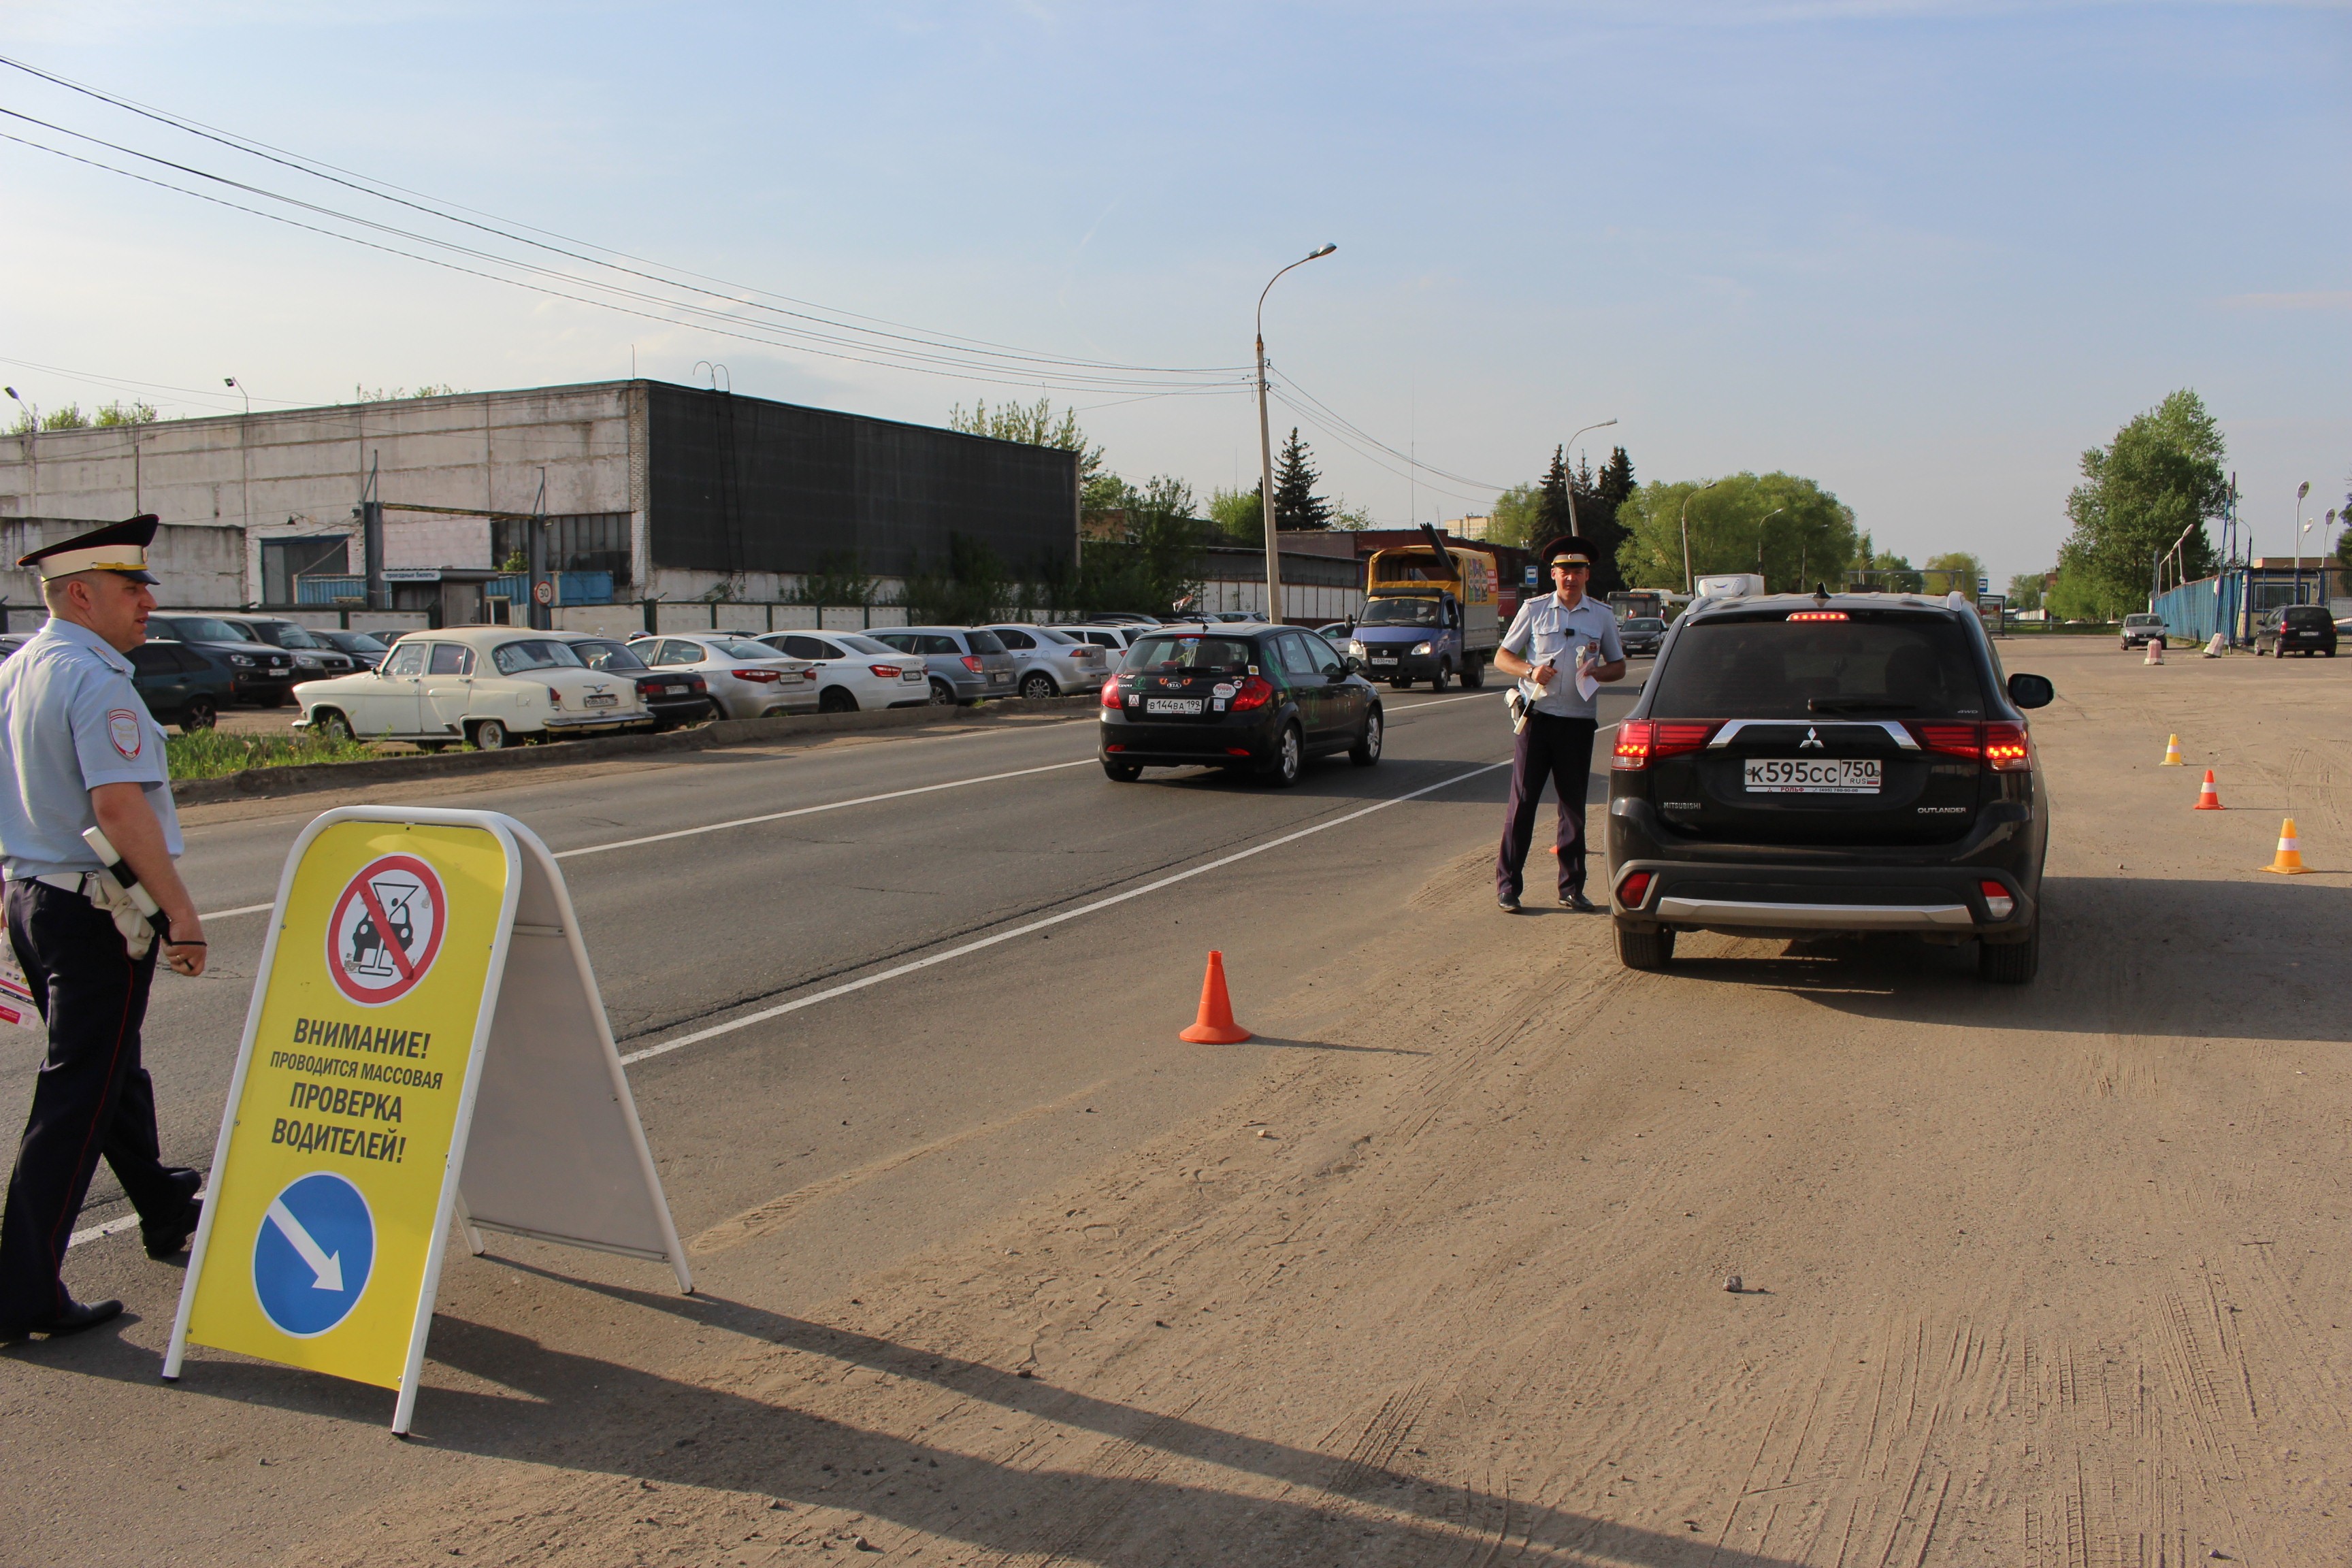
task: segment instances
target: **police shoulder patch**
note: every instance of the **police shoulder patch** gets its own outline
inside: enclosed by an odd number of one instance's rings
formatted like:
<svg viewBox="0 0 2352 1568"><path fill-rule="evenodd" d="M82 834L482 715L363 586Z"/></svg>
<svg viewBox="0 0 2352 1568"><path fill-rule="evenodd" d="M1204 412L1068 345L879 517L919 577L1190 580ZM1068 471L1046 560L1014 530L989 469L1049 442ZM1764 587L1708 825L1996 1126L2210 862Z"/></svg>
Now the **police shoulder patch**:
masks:
<svg viewBox="0 0 2352 1568"><path fill-rule="evenodd" d="M128 709L114 709L108 713L108 731L111 744L125 760L135 760L140 754L143 746L143 728L137 714Z"/></svg>

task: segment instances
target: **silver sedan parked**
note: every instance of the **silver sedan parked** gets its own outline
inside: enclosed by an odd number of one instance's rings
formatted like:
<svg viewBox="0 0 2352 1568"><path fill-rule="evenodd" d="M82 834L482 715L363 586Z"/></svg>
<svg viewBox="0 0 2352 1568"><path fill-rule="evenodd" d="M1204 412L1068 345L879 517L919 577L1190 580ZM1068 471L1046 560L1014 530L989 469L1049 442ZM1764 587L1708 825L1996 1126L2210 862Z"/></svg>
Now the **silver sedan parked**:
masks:
<svg viewBox="0 0 2352 1568"><path fill-rule="evenodd" d="M1094 643L1056 627L1014 623L987 626L1013 658L1015 690L1024 699L1042 700L1071 692L1097 690L1107 673L1105 651Z"/></svg>
<svg viewBox="0 0 2352 1568"><path fill-rule="evenodd" d="M783 657L777 649L756 642L723 635L688 636L640 634L626 645L654 670L682 669L702 676L720 718L741 719L815 711L818 702L818 682L814 663Z"/></svg>
<svg viewBox="0 0 2352 1568"><path fill-rule="evenodd" d="M988 697L1009 697L1013 691L1013 660L995 635L984 629L946 626L913 626L876 630L865 635L898 651L920 657L928 670L933 703L973 705Z"/></svg>

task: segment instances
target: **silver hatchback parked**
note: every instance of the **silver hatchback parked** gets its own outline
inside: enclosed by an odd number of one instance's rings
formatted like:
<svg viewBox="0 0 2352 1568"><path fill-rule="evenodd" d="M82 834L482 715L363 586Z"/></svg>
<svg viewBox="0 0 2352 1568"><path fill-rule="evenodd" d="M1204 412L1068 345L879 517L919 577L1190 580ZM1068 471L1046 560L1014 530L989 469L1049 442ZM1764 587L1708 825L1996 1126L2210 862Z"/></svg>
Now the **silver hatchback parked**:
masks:
<svg viewBox="0 0 2352 1568"><path fill-rule="evenodd" d="M898 651L922 658L929 679L932 703L972 705L989 697L1007 697L1013 693L1014 661L999 638L989 630L946 626L909 626L875 629L864 634Z"/></svg>
<svg viewBox="0 0 2352 1568"><path fill-rule="evenodd" d="M1043 700L1071 693L1098 690L1108 672L1104 649L1090 640L1055 627L1017 623L992 625L983 629L993 633L1005 647L1015 663L1014 688L1024 699Z"/></svg>

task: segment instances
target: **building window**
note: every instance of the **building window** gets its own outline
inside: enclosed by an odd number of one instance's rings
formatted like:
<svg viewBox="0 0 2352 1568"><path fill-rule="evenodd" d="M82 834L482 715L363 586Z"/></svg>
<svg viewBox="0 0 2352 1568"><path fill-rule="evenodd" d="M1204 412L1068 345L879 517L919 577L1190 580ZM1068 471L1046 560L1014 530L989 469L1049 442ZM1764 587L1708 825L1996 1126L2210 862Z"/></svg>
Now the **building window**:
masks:
<svg viewBox="0 0 2352 1568"><path fill-rule="evenodd" d="M346 574L350 572L348 536L333 535L263 541L261 547L262 602L274 605L289 605L297 603L296 577L318 574Z"/></svg>
<svg viewBox="0 0 2352 1568"><path fill-rule="evenodd" d="M625 511L588 514L550 515L547 521L547 568L552 572L610 572L616 586L630 583L630 514ZM493 520L492 535L494 564L502 570L527 568L529 521Z"/></svg>

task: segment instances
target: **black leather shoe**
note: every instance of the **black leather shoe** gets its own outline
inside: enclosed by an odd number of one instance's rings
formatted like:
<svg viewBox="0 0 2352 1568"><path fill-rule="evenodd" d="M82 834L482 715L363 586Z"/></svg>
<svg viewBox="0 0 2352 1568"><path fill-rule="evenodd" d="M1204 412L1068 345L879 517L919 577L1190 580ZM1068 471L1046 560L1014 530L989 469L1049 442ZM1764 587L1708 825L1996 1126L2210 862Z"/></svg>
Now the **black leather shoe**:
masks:
<svg viewBox="0 0 2352 1568"><path fill-rule="evenodd" d="M1565 908L1579 913L1599 913L1599 907L1579 889L1565 896L1562 901Z"/></svg>
<svg viewBox="0 0 2352 1568"><path fill-rule="evenodd" d="M110 1299L93 1302L70 1302L58 1312L0 1334L0 1339L21 1339L31 1334L45 1334L54 1338L72 1334L110 1321L122 1311L122 1303L120 1300Z"/></svg>
<svg viewBox="0 0 2352 1568"><path fill-rule="evenodd" d="M1515 914L1521 912L1522 906L1519 896L1507 892L1498 894L1497 904L1504 912Z"/></svg>
<svg viewBox="0 0 2352 1568"><path fill-rule="evenodd" d="M183 1196L178 1211L168 1220L156 1224L142 1223L141 1233L147 1256L157 1260L169 1259L185 1252L201 1217L201 1202L194 1196L203 1184L202 1173L192 1169L173 1172L174 1184L182 1189Z"/></svg>

